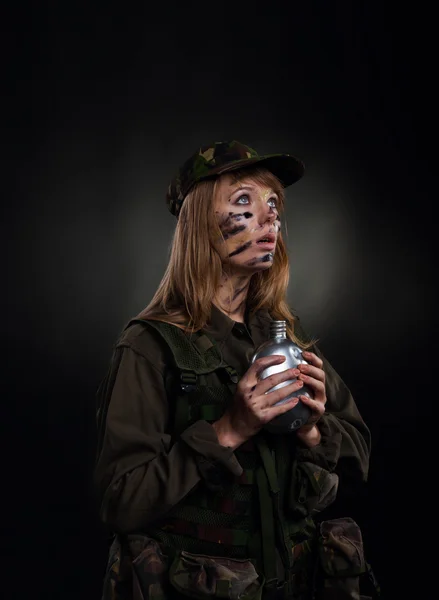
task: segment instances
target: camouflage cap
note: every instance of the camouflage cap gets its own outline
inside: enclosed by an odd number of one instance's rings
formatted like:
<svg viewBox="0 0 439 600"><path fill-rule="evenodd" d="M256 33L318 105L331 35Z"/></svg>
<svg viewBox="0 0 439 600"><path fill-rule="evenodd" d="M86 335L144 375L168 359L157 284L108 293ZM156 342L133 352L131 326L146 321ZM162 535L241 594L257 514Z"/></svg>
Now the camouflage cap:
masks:
<svg viewBox="0 0 439 600"><path fill-rule="evenodd" d="M235 170L258 163L265 167L279 179L284 187L291 185L300 179L304 172L304 164L297 158L288 154L278 154L260 155L253 149L237 141L223 141L200 147L182 166L169 185L166 197L166 202L171 213L178 217L184 199L195 183Z"/></svg>

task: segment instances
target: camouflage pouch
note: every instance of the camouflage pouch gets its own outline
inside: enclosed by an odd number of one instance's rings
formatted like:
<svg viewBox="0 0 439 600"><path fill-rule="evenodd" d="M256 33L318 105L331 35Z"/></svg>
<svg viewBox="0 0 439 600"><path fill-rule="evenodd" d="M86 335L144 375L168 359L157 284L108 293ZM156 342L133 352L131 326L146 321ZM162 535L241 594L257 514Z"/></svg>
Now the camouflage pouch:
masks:
<svg viewBox="0 0 439 600"><path fill-rule="evenodd" d="M161 547L155 540L143 535L136 536L131 534L127 540L129 552L132 558L132 568L133 600L165 600L167 597L166 591L168 576L168 558L163 552Z"/></svg>
<svg viewBox="0 0 439 600"><path fill-rule="evenodd" d="M318 548L320 563L323 572L318 596L319 600L366 600L373 597L361 595L360 586L360 576L367 572L361 530L354 520L348 517L325 521L320 524L320 532Z"/></svg>
<svg viewBox="0 0 439 600"><path fill-rule="evenodd" d="M291 483L289 489L289 506L293 514L297 518L303 518L309 516L313 516L333 503L336 499L339 481L338 475L327 470L310 462L295 461L293 465L292 472Z"/></svg>
<svg viewBox="0 0 439 600"><path fill-rule="evenodd" d="M176 556L170 569L169 576L170 583L179 592L184 595L201 600L206 600L214 598L228 600L261 600L264 581L257 573L253 564L250 560L242 560L193 554L183 551Z"/></svg>
<svg viewBox="0 0 439 600"><path fill-rule="evenodd" d="M167 600L166 588L168 581L167 575L169 563L168 558L163 552L159 544L154 540L144 535L127 535L122 542L117 535L111 546L104 580L102 600Z"/></svg>
<svg viewBox="0 0 439 600"><path fill-rule="evenodd" d="M115 536L110 548L108 558L103 584L102 600L130 600L132 587L131 568L131 562L128 556L124 555L119 537Z"/></svg>

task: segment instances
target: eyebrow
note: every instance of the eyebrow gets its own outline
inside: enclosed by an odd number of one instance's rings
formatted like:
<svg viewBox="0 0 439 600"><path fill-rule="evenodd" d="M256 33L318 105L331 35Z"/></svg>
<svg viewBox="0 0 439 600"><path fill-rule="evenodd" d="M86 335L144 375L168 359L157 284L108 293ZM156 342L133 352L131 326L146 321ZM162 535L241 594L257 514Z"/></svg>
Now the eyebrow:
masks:
<svg viewBox="0 0 439 600"><path fill-rule="evenodd" d="M230 194L230 199L236 192L246 190L253 191L256 189L255 186L249 185L245 185L234 189ZM269 194L278 197L278 195L274 190L270 189Z"/></svg>

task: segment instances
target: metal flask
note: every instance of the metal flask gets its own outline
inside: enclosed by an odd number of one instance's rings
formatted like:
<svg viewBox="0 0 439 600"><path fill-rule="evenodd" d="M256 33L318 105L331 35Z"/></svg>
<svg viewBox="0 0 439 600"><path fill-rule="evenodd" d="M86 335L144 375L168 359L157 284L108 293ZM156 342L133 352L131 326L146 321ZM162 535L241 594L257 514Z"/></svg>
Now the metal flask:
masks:
<svg viewBox="0 0 439 600"><path fill-rule="evenodd" d="M303 358L301 348L287 337L286 325L286 321L272 321L270 324L270 338L259 346L252 358L251 363L253 363L257 358L275 355L282 355L287 358L283 363L266 368L260 376L264 379L273 374L281 372L294 367L301 363L309 364ZM311 413L310 409L300 401L290 410L278 416L265 425L265 429L273 433L290 433L295 431L307 422ZM283 403L292 398L301 395L305 395L312 398L312 394L311 389L304 384L301 388L276 404L276 406ZM276 385L265 393L268 393L286 386L296 381L296 377Z"/></svg>

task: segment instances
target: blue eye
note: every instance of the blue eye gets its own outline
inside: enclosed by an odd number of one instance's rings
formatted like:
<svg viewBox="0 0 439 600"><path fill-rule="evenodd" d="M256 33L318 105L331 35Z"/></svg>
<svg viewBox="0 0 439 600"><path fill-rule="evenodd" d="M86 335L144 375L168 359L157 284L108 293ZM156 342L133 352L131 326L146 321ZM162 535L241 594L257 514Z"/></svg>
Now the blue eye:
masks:
<svg viewBox="0 0 439 600"><path fill-rule="evenodd" d="M243 195L242 195L236 200L236 204L242 204L242 202L239 202L243 199L246 199L247 202L245 203L249 203L250 202L250 198L249 195L245 194ZM278 202L277 198L273 197L268 200L269 205L273 208L277 208L277 204Z"/></svg>

